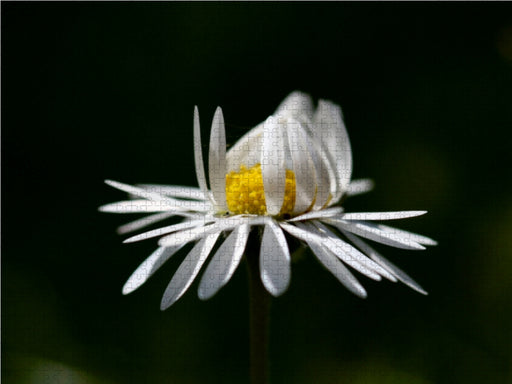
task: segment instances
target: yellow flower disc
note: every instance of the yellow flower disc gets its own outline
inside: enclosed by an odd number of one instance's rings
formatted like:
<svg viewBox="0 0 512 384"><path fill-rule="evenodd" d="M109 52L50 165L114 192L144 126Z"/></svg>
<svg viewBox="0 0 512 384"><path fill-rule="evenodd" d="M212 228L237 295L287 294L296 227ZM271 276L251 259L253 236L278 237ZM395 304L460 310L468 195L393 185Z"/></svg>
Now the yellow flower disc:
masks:
<svg viewBox="0 0 512 384"><path fill-rule="evenodd" d="M249 168L241 164L239 172L232 171L226 175L226 198L229 211L234 214L248 214L265 215L267 214L261 166L259 163ZM285 195L283 204L281 209L279 215L291 214L295 205L296 183L294 171L286 170L286 174Z"/></svg>

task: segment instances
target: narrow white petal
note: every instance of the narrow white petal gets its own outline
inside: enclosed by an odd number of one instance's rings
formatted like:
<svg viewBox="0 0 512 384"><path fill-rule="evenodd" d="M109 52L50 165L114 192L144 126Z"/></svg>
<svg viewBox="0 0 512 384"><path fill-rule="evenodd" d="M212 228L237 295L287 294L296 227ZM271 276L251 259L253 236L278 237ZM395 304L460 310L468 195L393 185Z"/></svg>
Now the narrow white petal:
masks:
<svg viewBox="0 0 512 384"><path fill-rule="evenodd" d="M223 117L221 108L219 106L215 113L212 124L209 151L209 174L210 186L217 211L227 211L226 194L226 144L224 118Z"/></svg>
<svg viewBox="0 0 512 384"><path fill-rule="evenodd" d="M318 211L309 212L305 214L297 216L287 221L293 222L296 221L302 221L314 219L334 217L342 214L343 210L341 207L332 207L330 208L326 208L322 210Z"/></svg>
<svg viewBox="0 0 512 384"><path fill-rule="evenodd" d="M266 121L264 125L263 136L263 146L261 154L261 161L262 175L267 212L270 215L277 215L280 211L284 201L286 173L285 162L285 152L282 147L285 145L283 137L283 129L280 122L276 118L271 116Z"/></svg>
<svg viewBox="0 0 512 384"><path fill-rule="evenodd" d="M181 231L186 229L198 227L198 226L203 227L214 220L202 219L199 220L192 220L179 223L159 228L140 234L131 237L123 241L123 243L130 243L148 239L165 235L171 233Z"/></svg>
<svg viewBox="0 0 512 384"><path fill-rule="evenodd" d="M320 222L308 223L310 230L316 229L320 235L324 237L323 245L336 255L343 261L361 273L375 280L380 281L382 276L390 280L394 279L392 275L386 270L363 254L350 244L341 239L328 228Z"/></svg>
<svg viewBox="0 0 512 384"><path fill-rule="evenodd" d="M314 210L318 210L322 208L330 201L331 204L335 202L332 198L333 197L337 187L336 178L332 164L330 164L327 154L322 147L322 144L315 139L309 137L306 142L307 150L313 162L315 169L315 176L316 196L313 208Z"/></svg>
<svg viewBox="0 0 512 384"><path fill-rule="evenodd" d="M422 294L426 295L428 294L422 287L403 271L385 258L377 252L371 247L363 241L356 236L349 233L350 232L343 231L344 235L360 249L366 254L373 260L378 263L385 268L391 273L399 280L406 285Z"/></svg>
<svg viewBox="0 0 512 384"><path fill-rule="evenodd" d="M315 167L312 159L307 150L307 133L298 121L289 119L286 132L292 163L291 170L294 172L296 185L295 202L293 213L301 213L310 208L314 200L316 187L314 181L316 177L315 172Z"/></svg>
<svg viewBox="0 0 512 384"><path fill-rule="evenodd" d="M199 114L197 106L194 106L194 121L193 125L194 143L194 155L196 175L199 186L204 196L210 196L209 194L205 175L203 157L202 152L200 127Z"/></svg>
<svg viewBox="0 0 512 384"><path fill-rule="evenodd" d="M347 221L335 219L326 219L326 221L332 224L341 230L345 230L353 233L357 235L380 243L402 249L417 250L422 250L426 248L418 243L412 240L407 236L402 236L389 231L385 231L370 223Z"/></svg>
<svg viewBox="0 0 512 384"><path fill-rule="evenodd" d="M395 228L379 224L378 223L377 227L382 230L393 234L398 236L407 238L412 241L416 242L423 245L427 245L434 246L438 244L436 241L428 237L410 232Z"/></svg>
<svg viewBox="0 0 512 384"><path fill-rule="evenodd" d="M346 213L340 216L340 219L347 220L370 220L368 221L377 220L390 220L407 218L419 216L424 215L428 211L395 211L393 212L372 212L350 213Z"/></svg>
<svg viewBox="0 0 512 384"><path fill-rule="evenodd" d="M183 245L175 247L160 247L151 254L132 274L123 287L122 292L125 295L131 293L147 281L150 276L157 270L173 255L181 249Z"/></svg>
<svg viewBox="0 0 512 384"><path fill-rule="evenodd" d="M174 216L175 216L175 212L163 212L161 213L157 213L131 222L121 226L117 228L117 233L122 235L128 233L141 229L145 227Z"/></svg>
<svg viewBox="0 0 512 384"><path fill-rule="evenodd" d="M214 246L216 241L220 234L220 231L209 235L197 243L186 257L174 275L171 281L165 291L161 303L161 310L165 310L177 301L185 292L188 289L199 272L203 264Z"/></svg>
<svg viewBox="0 0 512 384"><path fill-rule="evenodd" d="M371 261L348 244L339 239L331 241L325 234L320 233L318 229L314 227L307 226L303 223L297 223L298 226L284 223L280 223L280 226L289 233L295 237L308 243L310 242L314 242L326 248L344 262L359 272L372 279L378 281L381 279L380 275L372 270L364 266L363 263L367 264Z"/></svg>
<svg viewBox="0 0 512 384"><path fill-rule="evenodd" d="M120 213L155 212L175 211L177 215L179 212L193 211L200 212L206 212L210 210L210 204L202 201L169 200L161 201L139 200L128 200L107 204L98 208L101 212Z"/></svg>
<svg viewBox="0 0 512 384"><path fill-rule="evenodd" d="M233 229L237 226L248 222L246 218L240 217L231 217L233 218L217 219L214 223L190 229L186 229L179 232L173 233L164 237L159 240L159 245L168 247L190 242L208 235L215 232L219 232Z"/></svg>
<svg viewBox="0 0 512 384"><path fill-rule="evenodd" d="M353 196L365 193L371 191L374 187L374 183L372 180L368 179L358 179L360 180L355 180L350 183L346 192L347 196Z"/></svg>
<svg viewBox="0 0 512 384"><path fill-rule="evenodd" d="M239 226L230 234L217 251L209 263L201 279L198 291L199 298L205 300L210 298L216 294L230 279L238 266L244 252L249 234L250 227L247 223Z"/></svg>
<svg viewBox="0 0 512 384"><path fill-rule="evenodd" d="M140 184L138 186L151 192L155 192L165 196L172 197L200 200L209 200L204 194L201 189L193 187L187 186L166 185L150 184Z"/></svg>
<svg viewBox="0 0 512 384"><path fill-rule="evenodd" d="M327 149L330 156L334 162L336 175L340 187L334 199L336 202L341 196L341 192L347 190L350 180L352 172L352 155L350 143L343 119L342 113L340 107L330 102L324 100L320 100L313 120L315 129L315 137L319 137L322 142Z"/></svg>
<svg viewBox="0 0 512 384"><path fill-rule="evenodd" d="M310 96L304 93L298 91L294 91L286 97L284 101L279 105L275 112L276 115L281 115L299 119L301 120L306 119L308 120L312 118L313 114L313 104L312 100Z"/></svg>
<svg viewBox="0 0 512 384"><path fill-rule="evenodd" d="M364 288L348 269L344 265L336 256L319 244L311 240L308 244L312 251L323 266L331 272L346 288L359 297L366 298L367 294Z"/></svg>
<svg viewBox="0 0 512 384"><path fill-rule="evenodd" d="M158 202L167 202L173 205L177 200L164 196L158 193L145 190L145 189L118 182L110 180L105 180L106 184L115 188L123 191L132 195L145 199Z"/></svg>
<svg viewBox="0 0 512 384"><path fill-rule="evenodd" d="M268 221L264 228L260 251L260 270L262 282L268 292L275 296L281 295L289 286L291 273L290 266L290 256L288 246L283 232L280 227L276 225L274 221Z"/></svg>

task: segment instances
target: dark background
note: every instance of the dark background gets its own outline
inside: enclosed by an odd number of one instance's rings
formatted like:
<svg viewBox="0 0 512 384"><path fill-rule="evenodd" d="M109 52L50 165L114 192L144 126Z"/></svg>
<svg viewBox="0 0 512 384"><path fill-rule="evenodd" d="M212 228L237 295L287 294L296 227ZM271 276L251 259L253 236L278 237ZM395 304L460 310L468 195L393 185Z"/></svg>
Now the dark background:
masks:
<svg viewBox="0 0 512 384"><path fill-rule="evenodd" d="M511 383L512 347L512 200L510 175L512 112L512 5L504 3L317 3L2 3L2 378L4 383L245 383L248 375L247 275L240 267L231 282L214 298L204 303L196 297L196 283L178 303L163 313L158 309L162 293L185 253L178 254L141 289L126 297L120 294L125 280L155 247L155 241L124 245L114 229L134 217L97 213L98 205L124 199L125 195L103 184L106 178L132 183L196 184L192 147L192 110L196 103L200 108L205 138L215 108L222 105L230 142L270 115L288 93L298 88L317 98L328 98L342 106L352 143L356 178L371 177L377 182L373 193L346 201L347 211L427 209L430 214L395 225L436 238L440 246L417 252L378 247L383 254L405 270L430 292L426 298L402 285L359 278L370 293L366 301L353 296L308 254L293 266L291 289L273 303L271 346L273 383Z"/></svg>

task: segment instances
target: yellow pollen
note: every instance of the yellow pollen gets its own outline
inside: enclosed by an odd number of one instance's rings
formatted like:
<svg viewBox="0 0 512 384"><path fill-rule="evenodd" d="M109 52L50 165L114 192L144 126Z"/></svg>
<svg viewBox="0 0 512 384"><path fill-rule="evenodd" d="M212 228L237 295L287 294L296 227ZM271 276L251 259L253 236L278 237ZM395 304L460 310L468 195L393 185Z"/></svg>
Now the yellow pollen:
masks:
<svg viewBox="0 0 512 384"><path fill-rule="evenodd" d="M250 214L265 215L267 214L261 166L259 163L249 168L241 164L239 172L232 171L226 175L226 199L228 208L231 213L238 214ZM291 214L295 205L296 183L294 171L286 170L286 174L285 195L283 204L281 209L279 215Z"/></svg>

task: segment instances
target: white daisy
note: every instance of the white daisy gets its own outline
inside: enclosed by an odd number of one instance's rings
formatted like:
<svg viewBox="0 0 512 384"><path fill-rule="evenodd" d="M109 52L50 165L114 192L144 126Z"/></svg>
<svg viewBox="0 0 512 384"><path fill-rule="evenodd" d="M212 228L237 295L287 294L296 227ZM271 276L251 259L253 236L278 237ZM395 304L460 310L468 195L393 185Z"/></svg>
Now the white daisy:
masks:
<svg viewBox="0 0 512 384"><path fill-rule="evenodd" d="M328 101L320 100L315 110L309 96L296 91L285 99L273 115L246 134L226 153L225 127L221 109L217 108L213 120L210 138L208 167L210 184L208 188L203 162L198 109L194 109L194 145L195 165L199 188L176 186L148 185L133 186L106 180L107 184L126 192L136 198L101 206L100 211L119 213L145 212L152 215L120 227L118 231L124 234L174 216L184 217L182 222L153 230L128 238L125 243L159 237L159 247L139 266L122 288L125 295L138 288L166 261L188 243L195 243L181 264L165 291L161 304L162 311L176 302L189 288L214 248L219 243L200 280L198 294L201 299L209 299L228 282L241 261L251 229L258 227L262 228L259 263L262 284L271 295L279 297L289 286L291 273L290 254L285 232L307 245L318 259L342 284L359 297L367 297L366 291L346 265L373 280L384 278L394 282L399 280L420 293L427 294L415 281L373 249L362 238L402 249L420 250L437 242L427 237L375 223L379 221L405 218L423 215L426 211L346 213L339 203L346 197L369 191L373 187L370 180L351 181L352 165L351 149L340 107Z"/></svg>

